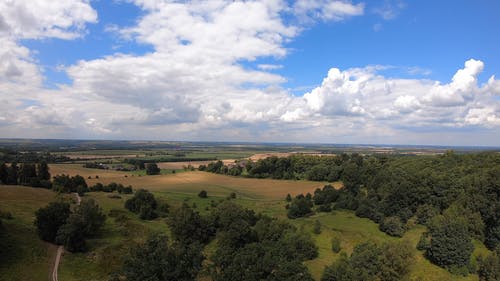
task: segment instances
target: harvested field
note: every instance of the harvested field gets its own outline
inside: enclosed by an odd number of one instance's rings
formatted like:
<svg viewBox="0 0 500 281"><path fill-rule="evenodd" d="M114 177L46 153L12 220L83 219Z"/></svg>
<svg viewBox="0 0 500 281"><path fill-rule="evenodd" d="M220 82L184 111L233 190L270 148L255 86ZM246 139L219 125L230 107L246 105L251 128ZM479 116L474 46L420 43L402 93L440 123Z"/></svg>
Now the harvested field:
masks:
<svg viewBox="0 0 500 281"><path fill-rule="evenodd" d="M125 158L129 158L142 157L145 155L131 155L133 154L127 155L110 155L94 154L96 155L88 154L67 154L63 156L65 156L73 160L79 159L82 160L104 159L110 159Z"/></svg>
<svg viewBox="0 0 500 281"><path fill-rule="evenodd" d="M131 185L135 188L144 188L153 191L161 192L161 191L191 194L197 194L200 190L204 189L214 196L226 196L233 191L243 198L254 199L282 199L289 193L293 195L310 192L313 193L316 188L321 187L327 183L321 182L262 179L235 177L228 176L196 171L165 175L149 176L142 176L132 175L131 173L105 170L87 169L80 166L82 165L64 165L56 164L50 166L52 175L65 173L71 175L81 174L90 185L100 182L106 184L113 182L121 183L125 185ZM339 183L333 183L338 188L342 185ZM97 180L94 175L100 175ZM92 179L87 179L89 175Z"/></svg>
<svg viewBox="0 0 500 281"><path fill-rule="evenodd" d="M197 168L201 165L207 165L211 163L216 161L185 161L183 162L159 162L158 164L159 168L164 169L183 169L183 168L188 166L189 165L194 166L192 167ZM224 159L226 160L221 160L225 165L230 164L235 162L235 159Z"/></svg>
<svg viewBox="0 0 500 281"><path fill-rule="evenodd" d="M279 157L277 158L287 157L291 155L298 154L316 156L335 156L334 154L320 153L303 152L297 151L298 152L274 153L263 153L255 154L247 158L248 159L254 161L256 161L270 157Z"/></svg>

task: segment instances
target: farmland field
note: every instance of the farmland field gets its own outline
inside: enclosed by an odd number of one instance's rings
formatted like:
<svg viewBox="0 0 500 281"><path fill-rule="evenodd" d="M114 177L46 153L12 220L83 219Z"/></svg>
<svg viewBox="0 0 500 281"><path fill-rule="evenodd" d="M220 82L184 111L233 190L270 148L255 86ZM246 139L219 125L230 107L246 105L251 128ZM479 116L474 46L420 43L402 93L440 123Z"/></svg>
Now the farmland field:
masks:
<svg viewBox="0 0 500 281"><path fill-rule="evenodd" d="M232 192L236 192L241 198L256 199L282 199L289 193L293 195L310 192L312 193L317 187L321 187L326 183L307 181L290 181L266 179L258 179L227 176L204 172L192 171L167 175L147 176L137 176L132 173L106 170L90 169L84 168L78 164L55 164L50 166L52 174L65 174L74 175L79 174L88 180L86 181L91 185L99 182L106 184L113 182L121 183L125 185L131 185L136 188L144 188L153 191L165 191L189 194L197 194L202 188L217 196L226 196ZM336 183L336 187L340 187L340 183ZM96 175L99 176L96 180Z"/></svg>

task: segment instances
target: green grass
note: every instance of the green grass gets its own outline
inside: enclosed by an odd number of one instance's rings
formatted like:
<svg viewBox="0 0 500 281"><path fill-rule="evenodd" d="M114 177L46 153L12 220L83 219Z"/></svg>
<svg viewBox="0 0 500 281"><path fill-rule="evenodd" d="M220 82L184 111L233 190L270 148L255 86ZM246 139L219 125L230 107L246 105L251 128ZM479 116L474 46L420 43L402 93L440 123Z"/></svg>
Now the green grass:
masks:
<svg viewBox="0 0 500 281"><path fill-rule="evenodd" d="M17 186L4 186L0 185L0 210L4 212L10 212L14 218L10 220L2 219L2 223L4 228L4 234L0 236L0 280L5 281L18 281L25 280L27 281L48 280L51 263L51 260L55 247L40 240L37 235L35 226L33 224L35 211L39 208L45 206L49 202L55 199L55 193L44 189L39 189Z"/></svg>
<svg viewBox="0 0 500 281"><path fill-rule="evenodd" d="M184 202L191 206L195 205L199 213L208 213L212 207L213 202L217 203L225 199L232 192L237 192L237 198L231 200L243 206L276 218L286 220L301 230L311 234L319 249L319 257L305 263L316 280L320 278L325 266L329 265L340 256L331 250L331 241L335 236L341 240L342 252L350 253L357 244L371 240L381 243L405 239L415 246L426 227L417 225L408 231L403 238L394 238L380 231L377 224L367 219L356 217L352 211L337 210L330 213L319 213L311 217L292 220L287 219L284 199L278 199L274 193L257 193L252 189L252 185L263 186L268 189L281 189L285 186L292 186L298 183L281 181L279 186L268 180L246 179L228 177L197 172L192 174L184 173L181 178L160 176L146 177L134 177L137 182L143 181L162 180L151 185L151 190L157 199L168 203L172 209L178 207ZM89 252L75 254L66 252L60 265L59 274L61 280L68 281L107 280L109 274L119 269L130 247L136 243L143 241L150 234L156 232L170 233L164 218L159 218L152 221L142 221L134 214L124 209L124 202L133 195L120 195L122 198L110 198L108 193L92 193L85 194L84 199L89 198L95 199L107 215L112 210L117 210L126 217L125 221L116 222L114 218L108 216L100 236L88 240ZM56 199L56 194L48 190L20 187L0 186L0 210L13 213L14 219L9 221L3 220L8 233L16 233L1 240L7 246L0 249L9 251L9 259L0 263L0 280L46 280L49 274L51 255L53 251L48 244L40 241L37 236L33 225L34 213L37 209ZM415 259L412 265L408 280L478 280L477 275L463 277L452 275L445 270L432 264L424 258L423 253L414 249ZM488 250L479 241L474 241L475 249L474 256L489 254ZM318 219L322 226L322 232L318 235L312 233L313 224ZM215 248L215 242L211 242L204 251L209 257ZM208 191L208 198L202 199L196 195L203 189ZM116 179L126 180L121 173L109 173L109 176L117 175ZM191 183L184 177L190 176ZM200 177L199 181L193 181L196 177Z"/></svg>

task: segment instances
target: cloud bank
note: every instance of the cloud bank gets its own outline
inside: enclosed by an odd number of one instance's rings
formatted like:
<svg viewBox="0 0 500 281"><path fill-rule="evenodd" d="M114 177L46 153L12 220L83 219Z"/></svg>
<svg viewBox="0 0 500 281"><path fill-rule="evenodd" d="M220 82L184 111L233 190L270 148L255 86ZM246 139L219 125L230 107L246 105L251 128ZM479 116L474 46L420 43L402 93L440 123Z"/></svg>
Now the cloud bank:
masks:
<svg viewBox="0 0 500 281"><path fill-rule="evenodd" d="M469 59L448 82L428 80L387 78L380 74L385 66L370 66L348 69L331 68L321 84L302 96L295 96L282 86L288 79L272 71L283 67L278 64L260 64L255 68L245 67L243 62L266 58L283 59L291 52L285 46L315 21L345 21L364 14L365 4L345 1L297 1L291 4L284 1L170 1L138 0L132 1L144 12L134 25L113 28L114 32L132 44L146 44L153 47L153 51L142 56L118 54L93 60L83 60L64 68L72 83L56 89L43 89L43 70L37 63L31 51L20 43L22 39L57 38L67 40L85 36L87 24L97 22L97 13L86 0L65 1L61 4L41 0L32 2L8 1L0 4L0 84L0 128L4 137L154 139L264 141L348 142L365 143L449 143L459 135L463 144L498 144L500 123L500 82L493 77L481 85L477 80L484 67L483 61ZM447 132L444 138L438 132Z"/></svg>

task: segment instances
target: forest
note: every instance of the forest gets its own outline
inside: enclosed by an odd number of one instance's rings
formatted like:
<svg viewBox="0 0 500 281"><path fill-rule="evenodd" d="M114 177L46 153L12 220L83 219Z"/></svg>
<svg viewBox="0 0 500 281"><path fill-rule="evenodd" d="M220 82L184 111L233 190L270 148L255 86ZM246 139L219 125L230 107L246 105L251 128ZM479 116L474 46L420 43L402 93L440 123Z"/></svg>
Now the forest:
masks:
<svg viewBox="0 0 500 281"><path fill-rule="evenodd" d="M408 227L414 224L427 225L428 231L423 234L418 246L420 250L425 250L425 256L433 263L457 274L466 274L470 271L474 271L470 258L473 249L472 238L482 242L491 250L498 249L500 242L500 153L490 153L456 154L451 150L442 155L424 156L407 156L344 154L334 157L322 157L303 155L293 155L286 158L271 157L242 165L225 166L220 162L212 163L203 168L209 172L248 177L324 181L331 182L341 180L344 186L338 190L329 185L317 190L312 194L299 194L294 197L286 196L288 217L292 219L311 215L315 212L329 212L336 209L344 209L353 210L358 217L368 218L379 224L380 230L390 235L402 237Z"/></svg>

